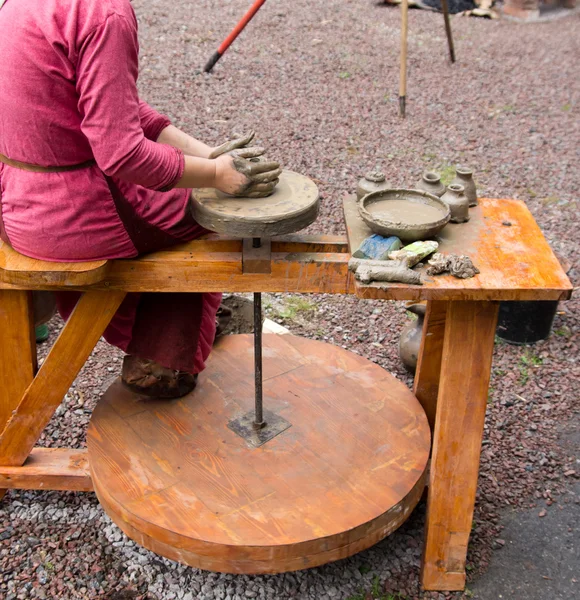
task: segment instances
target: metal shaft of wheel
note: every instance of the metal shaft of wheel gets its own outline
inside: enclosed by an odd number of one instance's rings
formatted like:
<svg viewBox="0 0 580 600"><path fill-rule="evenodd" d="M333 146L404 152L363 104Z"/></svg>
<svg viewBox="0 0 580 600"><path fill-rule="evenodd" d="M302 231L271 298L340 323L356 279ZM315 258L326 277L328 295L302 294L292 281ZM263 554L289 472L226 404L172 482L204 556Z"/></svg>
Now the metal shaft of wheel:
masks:
<svg viewBox="0 0 580 600"><path fill-rule="evenodd" d="M253 427L256 430L264 428L266 424L263 417L263 390L262 367L262 317L261 294L262 293L258 292L254 294L254 355L255 377L255 413ZM253 246L258 249L261 245L260 238L253 238Z"/></svg>

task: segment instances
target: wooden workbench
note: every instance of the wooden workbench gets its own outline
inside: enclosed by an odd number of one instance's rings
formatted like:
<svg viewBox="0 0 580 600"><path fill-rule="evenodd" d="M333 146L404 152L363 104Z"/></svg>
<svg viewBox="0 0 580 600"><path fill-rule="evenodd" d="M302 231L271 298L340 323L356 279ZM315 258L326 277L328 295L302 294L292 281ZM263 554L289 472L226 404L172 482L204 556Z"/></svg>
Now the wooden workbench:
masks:
<svg viewBox="0 0 580 600"><path fill-rule="evenodd" d="M85 450L35 448L35 444L127 292L200 292L204 291L318 293L354 294L366 299L426 300L428 307L414 390L431 423L433 437L422 582L427 590L456 590L464 588L466 554L472 520L498 306L500 300L566 300L573 288L523 202L518 201L481 199L468 224L446 226L442 233L440 251L468 254L482 273L473 279L460 280L447 276L435 276L420 286L397 284L364 286L355 281L348 269L350 252L369 232L358 217L354 198L348 197L344 205L349 240L341 236L290 236L272 240L272 269L270 274L243 273L242 241L214 235L141 258L73 264L47 263L26 258L0 244L0 459L0 489L17 488L89 491L93 489ZM37 367L31 304L31 290L75 290L85 292L41 367Z"/></svg>

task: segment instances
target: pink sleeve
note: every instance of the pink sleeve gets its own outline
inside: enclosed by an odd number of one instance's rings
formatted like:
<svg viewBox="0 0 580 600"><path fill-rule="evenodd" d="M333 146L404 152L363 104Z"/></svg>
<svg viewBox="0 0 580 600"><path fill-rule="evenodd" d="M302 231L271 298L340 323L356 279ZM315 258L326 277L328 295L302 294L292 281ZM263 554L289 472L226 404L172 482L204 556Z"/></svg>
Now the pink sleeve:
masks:
<svg viewBox="0 0 580 600"><path fill-rule="evenodd" d="M82 118L81 129L89 141L96 161L105 174L155 190L170 190L182 176L184 168L184 157L181 151L170 146L157 143L146 138L140 119L140 105L136 84L138 69L138 53L137 24L118 14L112 14L83 40L78 50L77 75L78 107Z"/></svg>
<svg viewBox="0 0 580 600"><path fill-rule="evenodd" d="M151 107L145 101L140 101L139 108L140 122L146 138L153 141L157 140L160 134L171 122L166 116L159 113Z"/></svg>

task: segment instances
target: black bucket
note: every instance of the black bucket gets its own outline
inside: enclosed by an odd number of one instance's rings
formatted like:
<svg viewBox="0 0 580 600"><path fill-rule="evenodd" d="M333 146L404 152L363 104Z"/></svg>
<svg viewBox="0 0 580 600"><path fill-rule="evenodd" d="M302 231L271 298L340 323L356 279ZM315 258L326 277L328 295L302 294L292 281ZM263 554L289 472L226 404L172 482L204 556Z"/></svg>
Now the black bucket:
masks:
<svg viewBox="0 0 580 600"><path fill-rule="evenodd" d="M510 301L500 303L498 322L496 332L498 337L512 344L531 344L549 337L559 301Z"/></svg>

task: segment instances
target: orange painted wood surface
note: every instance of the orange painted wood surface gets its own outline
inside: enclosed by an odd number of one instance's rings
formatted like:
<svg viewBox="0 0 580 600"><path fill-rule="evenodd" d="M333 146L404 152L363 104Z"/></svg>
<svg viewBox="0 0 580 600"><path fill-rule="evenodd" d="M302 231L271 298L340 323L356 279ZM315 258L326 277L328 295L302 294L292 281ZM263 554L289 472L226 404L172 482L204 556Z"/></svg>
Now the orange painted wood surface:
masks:
<svg viewBox="0 0 580 600"><path fill-rule="evenodd" d="M346 557L373 544L396 528L407 516L420 498L430 447L430 430L423 410L409 389L380 367L363 358L334 346L292 336L264 335L264 406L288 420L293 426L259 448L254 448L227 427L229 421L253 409L253 340L251 336L229 336L218 342L193 394L175 401L147 401L116 383L106 392L94 411L88 431L88 445L91 473L96 493L108 513L126 533L157 553L205 569L241 573L268 573L305 568Z"/></svg>
<svg viewBox="0 0 580 600"><path fill-rule="evenodd" d="M67 287L76 286L88 286L102 281L108 269L109 261L104 260L88 262L66 263L42 261L22 255L0 240L0 281L7 284L31 286L27 289L37 289L46 286Z"/></svg>
<svg viewBox="0 0 580 600"><path fill-rule="evenodd" d="M472 521L478 479L479 463L498 310L498 302L450 302L447 310L438 398L430 469L424 552L422 571L422 586L428 590L462 590L465 584L465 562Z"/></svg>
<svg viewBox="0 0 580 600"><path fill-rule="evenodd" d="M206 291L251 292L355 293L364 298L380 298L402 300L553 300L569 298L572 286L524 203L516 200L481 199L479 206L471 209L471 221L464 225L449 224L440 234L441 252L466 253L472 257L482 274L464 281L447 275L431 277L422 287L402 284L373 284L366 286L356 283L347 268L348 256L344 240L337 236L288 236L272 240L272 272L268 274L243 274L242 241L214 235L169 249L134 259L109 261L98 274L98 280L90 284L79 283L82 274L51 276L44 278L31 268L30 275L13 267L9 272L3 269L0 259L0 289L59 289L63 287L79 289L114 289L133 292L193 292ZM358 215L354 197L347 197L344 204L349 242L355 248L370 232ZM54 271L56 263L45 263ZM38 272L45 267L36 266Z"/></svg>
<svg viewBox="0 0 580 600"><path fill-rule="evenodd" d="M448 303L444 301L428 301L423 328L421 343L415 377L413 391L425 411L432 430L434 430L441 366L445 325Z"/></svg>
<svg viewBox="0 0 580 600"><path fill-rule="evenodd" d="M0 489L70 490L79 491L92 491L93 487L89 472L88 455L86 449L51 448L34 448L22 466L0 466Z"/></svg>
<svg viewBox="0 0 580 600"><path fill-rule="evenodd" d="M426 278L424 285L390 284L384 289L384 284L376 283L365 285L355 282L356 294L363 298L381 298L411 300L559 300L570 298L573 287L524 202L517 200L480 198L478 206L470 209L470 222L462 224L448 224L438 235L436 239L440 243L439 252L446 254L467 254L482 273L470 279L457 279L450 275L440 275ZM347 196L343 204L350 247L353 252L372 232L359 216L355 196Z"/></svg>
<svg viewBox="0 0 580 600"><path fill-rule="evenodd" d="M19 466L24 463L47 424L110 321L125 296L123 292L95 292L86 292L81 298L35 377L19 400L0 437L0 466Z"/></svg>

